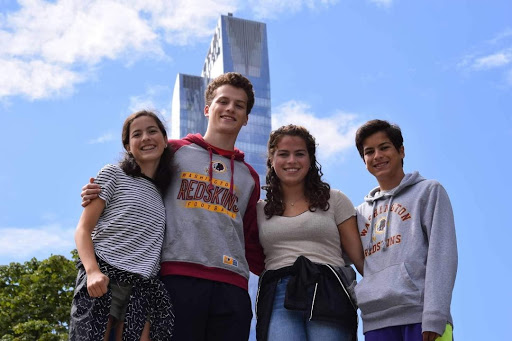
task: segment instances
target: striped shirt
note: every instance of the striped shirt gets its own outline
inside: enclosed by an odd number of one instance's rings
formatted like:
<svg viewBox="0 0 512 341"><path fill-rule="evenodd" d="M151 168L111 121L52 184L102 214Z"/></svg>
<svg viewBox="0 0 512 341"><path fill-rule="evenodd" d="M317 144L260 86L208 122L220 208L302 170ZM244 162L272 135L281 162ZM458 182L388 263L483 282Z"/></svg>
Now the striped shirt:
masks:
<svg viewBox="0 0 512 341"><path fill-rule="evenodd" d="M102 168L94 181L101 186L100 198L105 201L105 207L92 233L95 252L98 257L118 269L142 275L147 278L157 275L159 269L160 255L165 229L165 210L162 198L160 193L152 181L144 177L135 177L129 176L118 166L109 164Z"/></svg>

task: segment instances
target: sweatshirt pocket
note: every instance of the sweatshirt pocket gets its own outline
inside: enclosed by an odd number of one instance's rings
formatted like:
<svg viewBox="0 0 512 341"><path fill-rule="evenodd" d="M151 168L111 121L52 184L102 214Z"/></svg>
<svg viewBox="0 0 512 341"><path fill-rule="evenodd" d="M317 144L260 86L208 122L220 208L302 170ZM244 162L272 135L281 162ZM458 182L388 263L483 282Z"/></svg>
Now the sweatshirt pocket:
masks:
<svg viewBox="0 0 512 341"><path fill-rule="evenodd" d="M356 285L355 289L358 305L363 314L369 314L378 311L383 311L389 308L404 305L416 305L421 303L421 293L411 279L404 263L393 265L373 274L364 276L362 280Z"/></svg>

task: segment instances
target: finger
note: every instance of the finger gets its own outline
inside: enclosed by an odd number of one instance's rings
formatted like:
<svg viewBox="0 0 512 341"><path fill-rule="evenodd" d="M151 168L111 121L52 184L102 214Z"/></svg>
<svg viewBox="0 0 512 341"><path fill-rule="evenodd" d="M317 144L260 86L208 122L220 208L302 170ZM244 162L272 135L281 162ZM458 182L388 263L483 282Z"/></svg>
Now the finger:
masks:
<svg viewBox="0 0 512 341"><path fill-rule="evenodd" d="M86 207L90 202L92 200L86 200L82 199L81 207L82 205L82 207Z"/></svg>
<svg viewBox="0 0 512 341"><path fill-rule="evenodd" d="M92 178L89 179L89 183L94 183L95 178L90 177Z"/></svg>

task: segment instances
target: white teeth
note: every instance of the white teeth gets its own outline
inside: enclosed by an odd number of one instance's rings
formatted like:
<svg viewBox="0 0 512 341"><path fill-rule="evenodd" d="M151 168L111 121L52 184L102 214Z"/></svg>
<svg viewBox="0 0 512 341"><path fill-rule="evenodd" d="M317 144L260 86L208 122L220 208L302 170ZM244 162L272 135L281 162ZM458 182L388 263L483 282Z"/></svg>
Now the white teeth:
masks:
<svg viewBox="0 0 512 341"><path fill-rule="evenodd" d="M148 145L150 146L145 146L140 149L144 151L147 150L151 150L155 148L155 146L153 145Z"/></svg>
<svg viewBox="0 0 512 341"><path fill-rule="evenodd" d="M300 170L297 168L287 168L289 169L285 169L285 171L290 172L294 172Z"/></svg>

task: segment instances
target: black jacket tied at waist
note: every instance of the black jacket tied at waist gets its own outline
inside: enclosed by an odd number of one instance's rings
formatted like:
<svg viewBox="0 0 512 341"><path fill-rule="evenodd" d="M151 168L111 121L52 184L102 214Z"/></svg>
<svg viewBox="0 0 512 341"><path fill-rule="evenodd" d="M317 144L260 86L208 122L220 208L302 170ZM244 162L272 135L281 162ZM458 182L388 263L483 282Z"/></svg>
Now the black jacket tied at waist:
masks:
<svg viewBox="0 0 512 341"><path fill-rule="evenodd" d="M111 286L117 283L127 283L133 285L124 321L123 340L139 340L146 321L150 321L150 337L152 341L171 339L174 325L174 314L172 304L164 285L157 277L151 278L144 278L139 275L118 269L99 259L98 264L102 273L109 277ZM85 341L98 340L102 341L105 335L111 305L112 297L110 289L103 296L95 298L89 296L87 289L87 278L82 262L77 262L78 275L73 300L69 332L69 340Z"/></svg>
<svg viewBox="0 0 512 341"><path fill-rule="evenodd" d="M354 341L357 337L357 305L350 293L355 285L355 271L349 266L342 268L321 264L314 263L304 256L299 256L293 265L276 270L265 271L260 277L256 307L257 324L256 329L257 340L267 340L268 330L277 283L283 277L290 276L286 291L284 306L287 309L308 312L310 320L319 320L339 323L353 329ZM311 289L315 292L312 302L308 293Z"/></svg>

